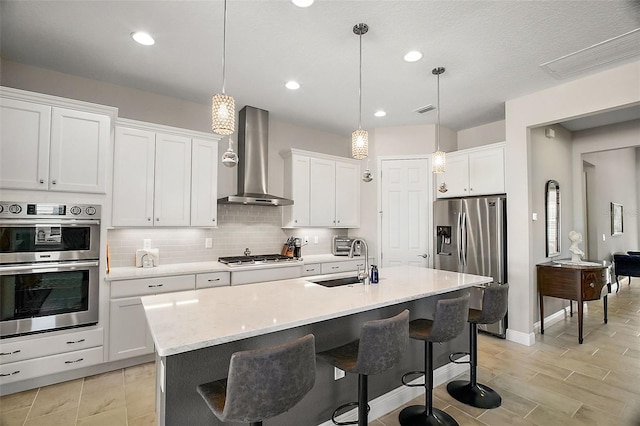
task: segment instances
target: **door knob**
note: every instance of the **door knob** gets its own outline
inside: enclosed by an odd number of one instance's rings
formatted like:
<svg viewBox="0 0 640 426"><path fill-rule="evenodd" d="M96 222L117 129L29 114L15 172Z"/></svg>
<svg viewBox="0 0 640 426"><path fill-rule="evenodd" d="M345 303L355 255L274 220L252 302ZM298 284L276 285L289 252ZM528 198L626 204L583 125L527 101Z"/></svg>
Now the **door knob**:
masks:
<svg viewBox="0 0 640 426"><path fill-rule="evenodd" d="M425 253L417 255L418 256L426 259L427 257L428 259L429 255L430 254Z"/></svg>

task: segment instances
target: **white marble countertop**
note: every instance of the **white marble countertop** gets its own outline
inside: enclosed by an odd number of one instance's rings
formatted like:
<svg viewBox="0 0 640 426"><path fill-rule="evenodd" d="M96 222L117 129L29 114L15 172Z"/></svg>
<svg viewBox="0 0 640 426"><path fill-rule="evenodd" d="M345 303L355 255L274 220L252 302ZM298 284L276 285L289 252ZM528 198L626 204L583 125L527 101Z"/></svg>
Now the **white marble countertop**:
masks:
<svg viewBox="0 0 640 426"><path fill-rule="evenodd" d="M229 287L221 287L141 297L157 352L161 356L167 356L287 329L418 299L490 282L492 278L424 268L405 266L380 268L380 283L368 285L360 284L329 288L309 282L307 277Z"/></svg>
<svg viewBox="0 0 640 426"><path fill-rule="evenodd" d="M360 257L348 258L348 256L335 256L331 254L314 255L304 256L302 261L278 263L272 263L259 265L241 266L230 267L217 261L184 263L161 265L151 268L131 267L117 267L111 268L110 273L106 275L105 281L121 280L189 274L228 271L239 271L274 268L285 267L308 264L356 260L360 259Z"/></svg>

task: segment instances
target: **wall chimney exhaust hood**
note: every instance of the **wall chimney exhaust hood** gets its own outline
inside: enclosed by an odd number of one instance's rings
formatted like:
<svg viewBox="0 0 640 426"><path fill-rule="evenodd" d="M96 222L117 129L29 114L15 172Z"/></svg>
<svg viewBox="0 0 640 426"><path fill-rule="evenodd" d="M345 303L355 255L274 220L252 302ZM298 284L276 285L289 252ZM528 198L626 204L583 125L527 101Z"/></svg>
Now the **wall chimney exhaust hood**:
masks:
<svg viewBox="0 0 640 426"><path fill-rule="evenodd" d="M233 195L219 199L218 204L237 204L271 206L284 206L293 204L292 200L268 194L267 190L268 170L268 145L269 115L268 111L245 105L239 112L238 141L238 154L239 158L237 195Z"/></svg>

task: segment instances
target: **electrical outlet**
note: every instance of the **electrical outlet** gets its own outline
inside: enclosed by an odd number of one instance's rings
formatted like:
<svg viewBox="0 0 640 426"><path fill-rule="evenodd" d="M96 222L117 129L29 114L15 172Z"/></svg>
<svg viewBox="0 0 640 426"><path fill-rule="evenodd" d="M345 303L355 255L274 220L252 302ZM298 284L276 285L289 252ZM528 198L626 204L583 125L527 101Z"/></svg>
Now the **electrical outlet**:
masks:
<svg viewBox="0 0 640 426"><path fill-rule="evenodd" d="M210 238L205 238L205 248L209 249L212 248L212 238L208 237Z"/></svg>
<svg viewBox="0 0 640 426"><path fill-rule="evenodd" d="M151 239L143 239L143 248L146 249L151 249Z"/></svg>
<svg viewBox="0 0 640 426"><path fill-rule="evenodd" d="M305 244L305 245L309 243L309 237L305 235L303 238L303 244Z"/></svg>
<svg viewBox="0 0 640 426"><path fill-rule="evenodd" d="M345 377L345 371L342 370L336 367L334 367L334 380L338 380Z"/></svg>
<svg viewBox="0 0 640 426"><path fill-rule="evenodd" d="M314 236L314 244L318 244L318 236Z"/></svg>

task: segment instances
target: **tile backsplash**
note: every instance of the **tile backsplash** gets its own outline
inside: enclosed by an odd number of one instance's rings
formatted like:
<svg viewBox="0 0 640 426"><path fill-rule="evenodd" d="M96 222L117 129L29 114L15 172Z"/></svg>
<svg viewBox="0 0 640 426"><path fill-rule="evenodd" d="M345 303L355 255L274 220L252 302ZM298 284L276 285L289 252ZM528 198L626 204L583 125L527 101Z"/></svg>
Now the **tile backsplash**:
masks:
<svg viewBox="0 0 640 426"><path fill-rule="evenodd" d="M158 248L160 253L160 264L168 264L189 262L214 261L221 256L235 256L242 255L246 247L254 254L280 253L283 244L289 236L300 237L309 236L309 244L302 248L302 255L331 253L331 243L334 235L347 235L348 230L313 228L281 229L281 208L261 206L235 205L218 205L218 228L117 228L108 230L107 234L109 243L112 267L135 266L135 249L143 248L143 239L151 239L151 248ZM205 248L205 238L212 238L212 248ZM318 243L313 243L318 236Z"/></svg>

